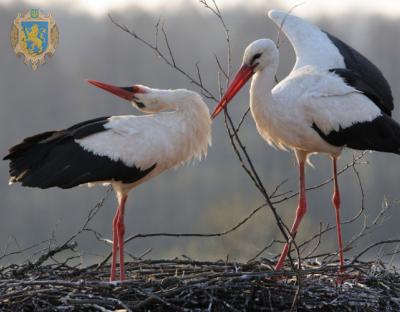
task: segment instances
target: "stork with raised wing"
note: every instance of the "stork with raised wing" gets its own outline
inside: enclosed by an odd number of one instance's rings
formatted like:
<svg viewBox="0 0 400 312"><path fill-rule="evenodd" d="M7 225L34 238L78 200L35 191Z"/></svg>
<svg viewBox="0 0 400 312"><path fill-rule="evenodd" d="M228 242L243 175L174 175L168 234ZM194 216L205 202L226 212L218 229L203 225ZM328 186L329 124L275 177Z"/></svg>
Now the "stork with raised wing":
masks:
<svg viewBox="0 0 400 312"><path fill-rule="evenodd" d="M124 259L124 216L126 200L130 191L138 185L170 168L178 166L194 158L200 158L206 155L208 146L211 142L211 122L208 108L199 94L184 89L172 90L153 89L142 85L136 85L129 87L118 87L95 81L88 81L92 84L127 100L135 107L148 115L138 116L133 115L102 117L82 122L63 130L49 131L24 139L23 142L11 148L4 160L10 160L10 183L19 182L24 186L43 188L58 187L65 189L88 183L96 183L111 184L116 194L119 205L113 220L112 227L113 244L112 249L111 281L116 280L116 264L119 251L120 280L125 280Z"/></svg>
<svg viewBox="0 0 400 312"><path fill-rule="evenodd" d="M390 87L380 70L365 57L341 40L298 17L276 10L271 10L268 15L284 32L293 46L296 53L296 61L294 67L288 76L275 86L274 78L279 64L279 54L275 43L269 39L261 39L253 42L245 49L242 65L212 115L214 119L227 105L246 82L253 76L250 88L250 109L260 135L270 144L282 149L291 149L295 153L299 168L299 199L294 222L291 228L292 237L297 233L300 223L307 210L305 188L305 164L310 154L321 153L329 155L332 159L334 187L332 201L335 209L340 268L340 272L344 271L343 247L340 218L340 196L337 175L337 159L345 147L360 150L370 150L400 154L400 125L390 117L394 106ZM288 254L289 247L286 243L275 268L280 271Z"/></svg>

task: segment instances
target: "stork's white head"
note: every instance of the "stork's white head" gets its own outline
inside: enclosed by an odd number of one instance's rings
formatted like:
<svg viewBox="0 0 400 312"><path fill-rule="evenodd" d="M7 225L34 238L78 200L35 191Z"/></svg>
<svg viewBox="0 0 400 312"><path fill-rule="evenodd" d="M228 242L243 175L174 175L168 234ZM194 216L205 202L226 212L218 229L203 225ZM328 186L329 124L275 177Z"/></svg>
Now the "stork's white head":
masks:
<svg viewBox="0 0 400 312"><path fill-rule="evenodd" d="M153 89L149 87L142 85L134 85L130 87L120 87L103 83L98 81L92 80L88 80L88 82L94 85L111 93L127 100L136 108L140 111L147 113L155 113L160 112L166 110L177 109L177 104L173 100L168 92L163 92L169 90L163 90Z"/></svg>
<svg viewBox="0 0 400 312"><path fill-rule="evenodd" d="M265 68L265 67L277 64L279 60L279 54L276 45L272 40L268 39L260 39L251 43L245 50L243 57L243 61L242 68L244 64L250 67L254 73Z"/></svg>
<svg viewBox="0 0 400 312"><path fill-rule="evenodd" d="M243 86L255 73L265 69L267 67L271 67L276 71L279 61L279 54L275 43L269 39L260 39L251 43L245 50L243 57L243 62L238 72L215 109L211 117L214 118L223 110L236 94Z"/></svg>

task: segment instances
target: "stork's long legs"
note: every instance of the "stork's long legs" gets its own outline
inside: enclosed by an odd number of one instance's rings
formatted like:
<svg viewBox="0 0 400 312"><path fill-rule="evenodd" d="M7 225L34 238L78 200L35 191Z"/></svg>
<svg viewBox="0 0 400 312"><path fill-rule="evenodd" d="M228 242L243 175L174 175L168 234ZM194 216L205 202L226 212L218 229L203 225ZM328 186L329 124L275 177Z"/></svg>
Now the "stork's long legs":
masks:
<svg viewBox="0 0 400 312"><path fill-rule="evenodd" d="M119 207L119 211L117 223L117 232L119 251L120 273L120 280L125 280L124 258L124 236L125 232L124 219L125 205L127 198L125 194L121 199Z"/></svg>
<svg viewBox="0 0 400 312"><path fill-rule="evenodd" d="M112 257L111 272L110 281L114 281L116 278L116 263L118 250L119 250L120 272L120 280L125 280L124 261L124 231L125 233L124 224L124 217L125 205L127 198L126 194L119 198L118 196L119 205L117 210L114 216L112 226L113 236Z"/></svg>
<svg viewBox="0 0 400 312"><path fill-rule="evenodd" d="M332 200L333 205L335 209L336 221L337 234L338 242L339 257L340 267L340 272L344 272L344 260L343 253L342 234L340 218L340 196L337 177L337 158L333 157L332 163L333 167L334 186L334 190Z"/></svg>
<svg viewBox="0 0 400 312"><path fill-rule="evenodd" d="M298 157L299 169L299 199L298 206L296 210L296 216L293 224L291 230L291 235L294 237L296 234L301 221L307 210L306 200L305 187L305 161L304 157ZM286 243L283 249L279 259L275 267L275 270L280 270L283 266L285 260L287 256L289 249L289 244Z"/></svg>
<svg viewBox="0 0 400 312"><path fill-rule="evenodd" d="M112 259L111 270L110 281L114 281L116 277L116 265L118 246L118 242L117 227L117 223L119 216L119 207L118 207L114 216L112 224L112 234L113 238L112 251Z"/></svg>

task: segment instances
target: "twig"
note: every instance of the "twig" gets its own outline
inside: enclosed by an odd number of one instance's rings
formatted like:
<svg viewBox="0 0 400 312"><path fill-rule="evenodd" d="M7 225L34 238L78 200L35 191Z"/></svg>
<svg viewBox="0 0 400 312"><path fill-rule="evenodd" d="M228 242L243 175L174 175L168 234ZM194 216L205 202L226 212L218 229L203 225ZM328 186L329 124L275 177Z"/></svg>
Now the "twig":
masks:
<svg viewBox="0 0 400 312"><path fill-rule="evenodd" d="M162 237L200 237L204 238L209 237L219 237L224 236L236 230L247 222L259 211L267 205L263 204L254 209L252 212L232 227L228 229L221 232L213 233L170 233L164 232L158 233L138 234L132 235L125 239L125 243L132 241L139 238ZM98 264L97 269L99 269L103 267L111 257L111 253L110 253Z"/></svg>
<svg viewBox="0 0 400 312"><path fill-rule="evenodd" d="M140 36L134 30L130 30L127 26L120 24L113 19L111 15L108 16L111 22L116 26L125 32L132 36L137 40L152 50L168 65L179 72L184 76L193 84L200 88L207 98L211 99L217 102L217 98L212 94L212 92L205 88L203 84L195 78L193 77L176 64L175 59L169 45L168 36L163 26L161 29L163 33L165 42L168 48L169 55L170 59L165 55L158 45L151 44L151 43ZM159 24L156 24L156 27L159 27Z"/></svg>
<svg viewBox="0 0 400 312"><path fill-rule="evenodd" d="M354 257L350 264L352 265L358 261L358 259L374 247L383 245L387 244L400 243L400 239L392 239L388 240L385 240L381 241L371 244Z"/></svg>

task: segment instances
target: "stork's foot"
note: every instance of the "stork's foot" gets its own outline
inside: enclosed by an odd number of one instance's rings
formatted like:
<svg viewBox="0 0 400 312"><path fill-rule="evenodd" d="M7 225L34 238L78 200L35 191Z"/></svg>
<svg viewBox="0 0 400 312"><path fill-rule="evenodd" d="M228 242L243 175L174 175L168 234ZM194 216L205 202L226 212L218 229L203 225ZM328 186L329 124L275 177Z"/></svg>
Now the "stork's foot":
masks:
<svg viewBox="0 0 400 312"><path fill-rule="evenodd" d="M346 272L344 268L340 268L337 274L336 281L336 285L342 285L344 282L349 281L361 282L362 278L360 275L361 274L354 274L347 272Z"/></svg>
<svg viewBox="0 0 400 312"><path fill-rule="evenodd" d="M345 272L341 273L339 272L337 277L336 278L336 285L341 285L345 282L351 280L358 279L358 277Z"/></svg>

